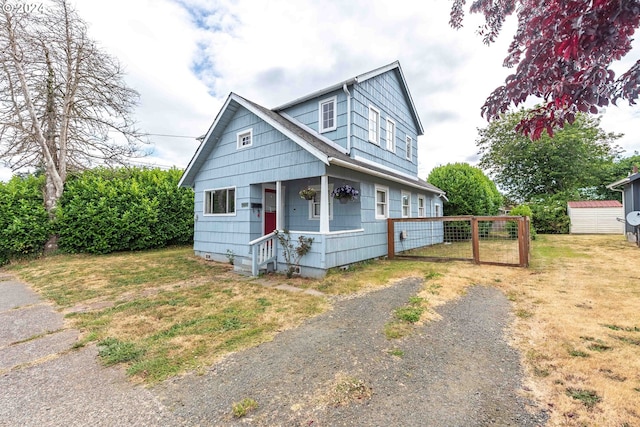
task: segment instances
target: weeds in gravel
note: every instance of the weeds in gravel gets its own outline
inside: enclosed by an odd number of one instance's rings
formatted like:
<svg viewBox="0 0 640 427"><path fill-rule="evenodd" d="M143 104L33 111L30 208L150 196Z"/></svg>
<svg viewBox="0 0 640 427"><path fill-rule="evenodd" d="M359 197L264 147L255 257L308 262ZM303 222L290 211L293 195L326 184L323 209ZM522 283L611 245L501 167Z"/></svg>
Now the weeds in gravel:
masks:
<svg viewBox="0 0 640 427"><path fill-rule="evenodd" d="M345 406L353 402L361 402L371 397L372 393L372 389L362 380L355 377L352 377L339 374L333 388L329 394L329 404L333 406Z"/></svg>
<svg viewBox="0 0 640 427"><path fill-rule="evenodd" d="M419 321L427 306L428 301L424 298L417 296L413 296L409 298L409 302L406 306L399 307L394 310L394 320L386 323L384 329L385 336L389 339L395 339L403 337L409 334L413 329L411 325Z"/></svg>
<svg viewBox="0 0 640 427"><path fill-rule="evenodd" d="M390 350L388 350L388 354L398 357L403 357L405 353L404 351L398 348L394 348Z"/></svg>
<svg viewBox="0 0 640 427"><path fill-rule="evenodd" d="M249 412L254 410L258 408L258 403L254 399L250 398L244 398L242 401L232 404L232 413L234 417L239 418L246 416Z"/></svg>

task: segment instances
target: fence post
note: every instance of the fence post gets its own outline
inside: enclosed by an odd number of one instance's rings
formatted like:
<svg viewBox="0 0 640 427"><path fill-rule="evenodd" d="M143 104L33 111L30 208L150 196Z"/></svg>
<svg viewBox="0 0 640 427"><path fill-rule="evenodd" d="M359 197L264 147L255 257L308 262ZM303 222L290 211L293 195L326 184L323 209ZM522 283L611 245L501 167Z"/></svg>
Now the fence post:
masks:
<svg viewBox="0 0 640 427"><path fill-rule="evenodd" d="M472 245L473 259L475 264L480 264L479 243L479 231L478 220L476 217L472 217L471 220Z"/></svg>
<svg viewBox="0 0 640 427"><path fill-rule="evenodd" d="M387 221L387 233L388 255L388 259L394 259L395 253L394 226L394 222L392 218L388 218Z"/></svg>
<svg viewBox="0 0 640 427"><path fill-rule="evenodd" d="M519 257L519 267L528 267L528 242L529 238L528 233L529 229L528 224L527 217L518 217L518 235Z"/></svg>

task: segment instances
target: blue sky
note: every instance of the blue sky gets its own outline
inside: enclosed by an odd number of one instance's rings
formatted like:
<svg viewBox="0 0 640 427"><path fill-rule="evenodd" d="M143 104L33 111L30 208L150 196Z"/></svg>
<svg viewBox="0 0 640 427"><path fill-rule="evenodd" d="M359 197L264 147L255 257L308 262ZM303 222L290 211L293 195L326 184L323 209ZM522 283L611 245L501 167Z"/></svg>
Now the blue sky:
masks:
<svg viewBox="0 0 640 427"><path fill-rule="evenodd" d="M153 155L143 161L163 166L185 167L197 148L195 137L205 134L230 91L270 108L399 59L425 129L425 135L419 138L419 176L425 178L433 167L449 162L477 162L477 128L486 126L479 109L493 89L501 84L510 71L501 66L514 31L515 20L512 16L498 42L488 48L474 32L482 20L474 16L467 16L463 30L453 30L448 24L450 0L405 1L271 0L113 0L106 2L91 0L71 0L89 26L89 33L106 51L120 60L127 72L126 81L142 95L135 115L141 129L151 134ZM627 134L619 143L628 155L640 149L640 108L621 103L621 107L609 107L600 125L607 131ZM640 57L640 42L635 47L616 71L622 71ZM10 171L0 169L0 179L6 179ZM161 135L189 136L185 138L155 136Z"/></svg>

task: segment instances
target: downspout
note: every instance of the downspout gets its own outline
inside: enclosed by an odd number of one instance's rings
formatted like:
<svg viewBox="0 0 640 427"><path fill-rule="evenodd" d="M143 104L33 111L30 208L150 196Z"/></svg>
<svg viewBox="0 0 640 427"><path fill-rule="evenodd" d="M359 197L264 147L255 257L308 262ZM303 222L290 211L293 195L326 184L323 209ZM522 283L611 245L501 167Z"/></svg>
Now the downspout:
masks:
<svg viewBox="0 0 640 427"><path fill-rule="evenodd" d="M351 158L351 94L348 89L346 82L343 85L343 90L347 96L347 145L346 147L347 153Z"/></svg>

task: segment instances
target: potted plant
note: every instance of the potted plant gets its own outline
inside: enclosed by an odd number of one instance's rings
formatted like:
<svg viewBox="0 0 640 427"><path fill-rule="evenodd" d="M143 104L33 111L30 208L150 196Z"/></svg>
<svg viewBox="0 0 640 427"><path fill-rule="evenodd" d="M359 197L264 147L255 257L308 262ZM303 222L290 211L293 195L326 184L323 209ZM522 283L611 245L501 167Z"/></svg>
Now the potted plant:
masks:
<svg viewBox="0 0 640 427"><path fill-rule="evenodd" d="M353 187L347 184L335 188L332 192L331 196L337 199L342 203L347 203L348 201L356 199L359 195L359 191Z"/></svg>
<svg viewBox="0 0 640 427"><path fill-rule="evenodd" d="M311 200L315 197L316 193L316 190L310 187L306 187L299 192L300 197L303 199L307 200Z"/></svg>

